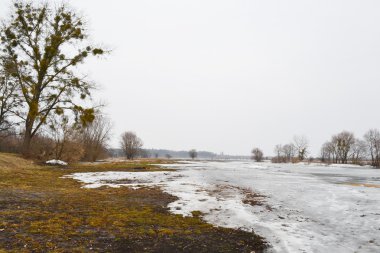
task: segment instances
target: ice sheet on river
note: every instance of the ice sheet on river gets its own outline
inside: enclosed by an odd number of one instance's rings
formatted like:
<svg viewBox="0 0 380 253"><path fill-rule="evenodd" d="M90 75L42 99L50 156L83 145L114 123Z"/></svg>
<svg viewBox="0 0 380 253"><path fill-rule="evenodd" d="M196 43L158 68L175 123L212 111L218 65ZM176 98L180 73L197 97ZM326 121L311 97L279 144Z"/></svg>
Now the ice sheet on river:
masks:
<svg viewBox="0 0 380 253"><path fill-rule="evenodd" d="M173 213L191 215L191 211L198 210L204 213L205 220L216 225L235 228L242 228L249 231L253 230L266 238L273 247L271 251L282 252L380 252L380 170L350 166L329 166L300 164L296 165L244 162L192 162L187 164L171 165L165 165L179 170L171 172L120 172L78 173L69 176L86 183L84 187L92 188L106 185L112 187L127 186L131 187L152 186L159 186L167 192L180 198L168 206ZM257 206L242 202L250 191L266 196L263 205Z"/></svg>

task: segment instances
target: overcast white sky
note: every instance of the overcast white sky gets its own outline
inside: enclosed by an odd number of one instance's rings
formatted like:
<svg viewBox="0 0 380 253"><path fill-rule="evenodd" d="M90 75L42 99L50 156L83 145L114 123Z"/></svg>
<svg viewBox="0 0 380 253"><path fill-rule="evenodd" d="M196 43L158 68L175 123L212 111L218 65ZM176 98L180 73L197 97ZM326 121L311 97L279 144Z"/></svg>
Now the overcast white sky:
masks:
<svg viewBox="0 0 380 253"><path fill-rule="evenodd" d="M266 154L272 155L274 144L289 142L294 135L306 135L311 142L313 153L318 153L321 144L333 134L343 130L350 130L360 137L368 128L380 128L380 0L299 0L295 1L251 0L140 0L76 1L67 1L87 17L93 40L113 49L112 54L102 61L91 61L84 69L102 88L97 93L97 97L108 103L106 110L114 123L113 145L117 146L121 131L134 130L143 140L147 148L164 148L178 150L198 149L233 154L248 154L254 146L261 147ZM10 0L0 0L0 14L5 15Z"/></svg>

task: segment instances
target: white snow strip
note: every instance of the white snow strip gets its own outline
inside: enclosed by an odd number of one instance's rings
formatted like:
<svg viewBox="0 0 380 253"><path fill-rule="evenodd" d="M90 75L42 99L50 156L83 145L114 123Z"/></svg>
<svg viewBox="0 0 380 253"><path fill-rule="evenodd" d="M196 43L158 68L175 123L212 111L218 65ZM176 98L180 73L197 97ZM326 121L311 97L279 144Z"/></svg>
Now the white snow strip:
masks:
<svg viewBox="0 0 380 253"><path fill-rule="evenodd" d="M338 165L330 166L315 164L281 164L242 162L208 162L203 161L184 164L164 166L178 169L172 172L123 172L77 173L68 176L84 183L86 188L94 188L102 186L116 187L125 186L136 188L143 186L159 186L166 192L178 197L178 200L169 204L171 212L184 215L189 215L196 210L203 212L206 221L219 226L235 228L242 228L248 231L252 230L266 238L273 247L270 251L277 252L380 252L380 188L364 186L380 186L380 170L372 169L363 167ZM266 196L264 206L253 206L243 203L247 189Z"/></svg>

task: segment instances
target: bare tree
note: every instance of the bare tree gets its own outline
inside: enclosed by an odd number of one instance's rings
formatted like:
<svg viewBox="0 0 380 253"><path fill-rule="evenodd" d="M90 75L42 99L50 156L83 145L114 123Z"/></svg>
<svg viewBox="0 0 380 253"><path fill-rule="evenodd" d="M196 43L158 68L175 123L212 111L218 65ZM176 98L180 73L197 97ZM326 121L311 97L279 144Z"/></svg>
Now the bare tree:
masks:
<svg viewBox="0 0 380 253"><path fill-rule="evenodd" d="M282 147L282 149L286 162L291 162L295 155L296 151L296 150L295 146L291 143L289 144L287 144Z"/></svg>
<svg viewBox="0 0 380 253"><path fill-rule="evenodd" d="M120 141L121 147L127 159L131 160L135 158L139 153L143 145L143 143L141 139L133 132L129 132L124 132L121 137L121 143Z"/></svg>
<svg viewBox="0 0 380 253"><path fill-rule="evenodd" d="M331 143L333 142L325 142L322 147L321 150L321 161L323 162L332 163L330 162L335 162L335 149L333 144Z"/></svg>
<svg viewBox="0 0 380 253"><path fill-rule="evenodd" d="M333 136L331 141L334 145L336 148L336 161L339 163L345 164L347 163L350 151L355 142L355 138L353 133L345 131Z"/></svg>
<svg viewBox="0 0 380 253"><path fill-rule="evenodd" d="M350 152L350 156L353 164L361 164L361 163L365 158L367 154L367 145L365 141L359 139L355 139L354 143L351 148Z"/></svg>
<svg viewBox="0 0 380 253"><path fill-rule="evenodd" d="M196 150L194 149L193 149L189 151L189 156L193 159L195 159L196 158L198 154Z"/></svg>
<svg viewBox="0 0 380 253"><path fill-rule="evenodd" d="M294 136L293 141L294 146L296 150L298 157L299 160L302 161L305 159L308 153L309 146L309 142L307 138L304 136Z"/></svg>
<svg viewBox="0 0 380 253"><path fill-rule="evenodd" d="M85 153L83 159L90 161L95 161L107 155L107 145L110 138L111 133L112 125L109 119L101 114L97 114L94 121L89 124L83 128L80 132L79 137L84 147Z"/></svg>
<svg viewBox="0 0 380 253"><path fill-rule="evenodd" d="M349 158L351 159L352 163L356 164L360 164L362 160L364 160L367 154L367 144L363 141L355 138L353 133L348 132L344 131L333 136L329 142L324 143L321 149L321 158L322 162L329 162L346 164Z"/></svg>
<svg viewBox="0 0 380 253"><path fill-rule="evenodd" d="M65 160L66 162L66 160L63 156L65 152L67 144L69 146L69 142L73 140L73 137L75 132L75 128L71 123L70 125L69 120L66 116L61 117L57 116L58 117L51 118L50 121L50 125L48 130L49 136L54 142L54 150L53 148L54 159ZM80 146L79 141L77 146ZM82 153L83 156L83 151L79 153Z"/></svg>
<svg viewBox="0 0 380 253"><path fill-rule="evenodd" d="M371 162L372 166L379 167L380 167L380 134L379 130L375 129L370 129L364 136L364 137L368 150L371 160Z"/></svg>
<svg viewBox="0 0 380 253"><path fill-rule="evenodd" d="M252 159L253 159L257 162L261 162L263 159L264 154L263 154L262 150L261 150L258 148L254 148L251 153L252 153Z"/></svg>
<svg viewBox="0 0 380 253"><path fill-rule="evenodd" d="M330 152L331 152L333 160L333 163L338 163L338 147L337 143L336 143L332 141L328 142L328 147Z"/></svg>
<svg viewBox="0 0 380 253"><path fill-rule="evenodd" d="M76 123L70 122L68 117L64 116L57 116L50 118L48 130L47 128L45 132L48 133L48 137L53 141L52 152L52 158L69 162L75 162L80 160L85 156L85 151L83 143L83 139L77 137L79 136L78 132L80 128Z"/></svg>
<svg viewBox="0 0 380 253"><path fill-rule="evenodd" d="M172 157L170 154L166 154L165 156L167 159L171 159Z"/></svg>
<svg viewBox="0 0 380 253"><path fill-rule="evenodd" d="M280 162L282 156L283 150L283 148L281 144L279 144L275 146L274 151L276 155L276 158L277 162Z"/></svg>

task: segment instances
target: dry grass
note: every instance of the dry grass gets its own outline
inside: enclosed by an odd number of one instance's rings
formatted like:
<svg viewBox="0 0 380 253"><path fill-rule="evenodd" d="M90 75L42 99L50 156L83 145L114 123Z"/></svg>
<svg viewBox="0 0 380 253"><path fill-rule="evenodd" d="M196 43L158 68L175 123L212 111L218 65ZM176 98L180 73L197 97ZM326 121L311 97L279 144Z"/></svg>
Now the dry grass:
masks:
<svg viewBox="0 0 380 253"><path fill-rule="evenodd" d="M249 252L253 251L260 252L265 248L265 244L260 237L252 233L222 228L216 228L202 221L200 217L184 217L171 214L167 211L166 205L176 199L172 196L164 193L158 189L146 189L132 190L128 188L118 188L82 189L76 180L60 178L64 175L74 172L101 171L115 170L124 171L151 171L160 169L150 164L159 162L154 160L146 161L101 163L93 164L76 164L67 168L48 166L42 166L14 155L6 154L0 154L0 252L122 252Z"/></svg>
<svg viewBox="0 0 380 253"><path fill-rule="evenodd" d="M353 183L343 183L341 184L347 185L359 187L363 187L374 188L380 188L380 185L373 184L369 184Z"/></svg>

